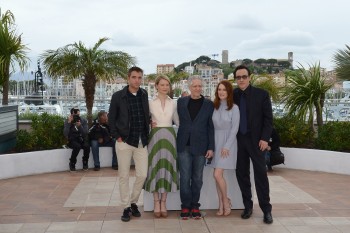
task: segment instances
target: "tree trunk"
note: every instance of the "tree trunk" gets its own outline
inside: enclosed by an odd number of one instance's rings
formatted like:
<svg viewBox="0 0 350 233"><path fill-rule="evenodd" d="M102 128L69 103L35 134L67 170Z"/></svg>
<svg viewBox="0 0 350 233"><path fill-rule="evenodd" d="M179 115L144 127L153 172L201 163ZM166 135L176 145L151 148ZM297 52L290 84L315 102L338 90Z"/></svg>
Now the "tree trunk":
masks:
<svg viewBox="0 0 350 233"><path fill-rule="evenodd" d="M83 86L85 94L86 103L87 113L87 118L89 127L89 129L92 124L92 111L94 100L95 89L96 83L96 78L94 74L86 74L85 76L84 74Z"/></svg>
<svg viewBox="0 0 350 233"><path fill-rule="evenodd" d="M5 68L3 76L4 75L3 79L4 77L3 84L3 94L2 105L8 105L8 100L9 84L9 64L7 65L6 63Z"/></svg>
<svg viewBox="0 0 350 233"><path fill-rule="evenodd" d="M321 127L323 124L322 110L322 106L321 108L320 104L315 104L316 110L316 118L318 127Z"/></svg>

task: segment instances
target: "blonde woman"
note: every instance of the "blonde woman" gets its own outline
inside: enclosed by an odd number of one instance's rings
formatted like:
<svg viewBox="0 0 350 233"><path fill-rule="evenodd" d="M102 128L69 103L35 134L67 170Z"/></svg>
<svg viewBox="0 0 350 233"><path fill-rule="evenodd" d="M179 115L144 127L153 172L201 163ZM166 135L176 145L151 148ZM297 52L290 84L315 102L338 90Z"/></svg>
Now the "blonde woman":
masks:
<svg viewBox="0 0 350 233"><path fill-rule="evenodd" d="M148 176L145 185L145 190L152 193L154 197L154 213L155 217L167 217L166 201L168 192L175 192L179 189L178 180L176 158L176 136L175 131L173 128L173 121L177 126L179 123L177 112L176 102L171 99L168 95L171 85L169 78L164 75L159 75L155 81L155 86L157 90L157 94L154 99L149 101L150 111L152 122L152 129L150 135L150 141L148 146L149 158Z"/></svg>

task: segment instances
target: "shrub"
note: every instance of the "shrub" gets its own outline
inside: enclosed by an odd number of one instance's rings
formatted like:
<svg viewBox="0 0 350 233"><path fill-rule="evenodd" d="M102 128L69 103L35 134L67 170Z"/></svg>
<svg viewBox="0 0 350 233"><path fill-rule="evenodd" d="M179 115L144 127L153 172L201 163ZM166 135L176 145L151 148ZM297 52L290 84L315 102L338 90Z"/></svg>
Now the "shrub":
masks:
<svg viewBox="0 0 350 233"><path fill-rule="evenodd" d="M34 143L33 138L29 132L21 129L22 130L18 130L16 134L16 144L15 148L16 152L23 152L32 151L33 149L33 145Z"/></svg>
<svg viewBox="0 0 350 233"><path fill-rule="evenodd" d="M19 120L31 120L34 116L38 115L37 113L25 112L26 113L19 114L18 117Z"/></svg>
<svg viewBox="0 0 350 233"><path fill-rule="evenodd" d="M318 137L317 137L315 142L316 148L326 150L349 152L350 152L350 141L348 138L350 134L350 122L328 122L318 129Z"/></svg>
<svg viewBox="0 0 350 233"><path fill-rule="evenodd" d="M295 117L291 117L285 116L286 117L279 118L275 118L274 121L274 126L276 129L280 136L281 142L281 146L286 147L311 148L313 147L314 139L314 134L313 132L306 123L302 123L297 119Z"/></svg>
<svg viewBox="0 0 350 233"><path fill-rule="evenodd" d="M29 151L40 150L55 149L60 148L66 143L66 139L63 135L64 122L64 118L60 116L44 113L40 115L31 115L32 124L31 126L32 130L30 133L24 130L20 130L17 132L17 136L16 151L20 152Z"/></svg>

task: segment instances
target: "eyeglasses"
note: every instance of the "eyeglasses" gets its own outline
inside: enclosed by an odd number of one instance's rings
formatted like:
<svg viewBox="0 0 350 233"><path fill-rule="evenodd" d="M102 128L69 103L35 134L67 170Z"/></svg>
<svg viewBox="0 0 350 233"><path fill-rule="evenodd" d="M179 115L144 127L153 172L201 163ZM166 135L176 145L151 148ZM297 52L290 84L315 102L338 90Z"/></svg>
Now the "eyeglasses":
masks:
<svg viewBox="0 0 350 233"><path fill-rule="evenodd" d="M236 75L235 80L242 80L240 79L245 80L249 77L246 75L242 75L244 76L237 76Z"/></svg>

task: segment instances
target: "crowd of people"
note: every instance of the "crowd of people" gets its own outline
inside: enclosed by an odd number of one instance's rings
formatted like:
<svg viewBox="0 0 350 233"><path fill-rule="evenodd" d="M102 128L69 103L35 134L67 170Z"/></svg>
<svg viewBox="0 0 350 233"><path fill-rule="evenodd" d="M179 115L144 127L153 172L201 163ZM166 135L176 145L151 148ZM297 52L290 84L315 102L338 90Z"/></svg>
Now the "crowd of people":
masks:
<svg viewBox="0 0 350 233"><path fill-rule="evenodd" d="M202 96L202 79L197 75L188 78L189 93L185 93L176 101L171 99L168 95L171 89L171 84L167 75L159 75L154 82L158 94L149 101L147 91L141 88L143 70L138 67L131 67L128 72L128 85L112 95L108 116L106 112L100 112L93 126L88 130L86 120L81 118L77 109L72 109L71 114L66 121L64 132L69 141L69 146L73 149L69 165L71 171L75 171L76 158L80 150L84 149L83 170L88 169L89 143L91 144L94 161L94 167L96 171L100 169L99 156L99 146L112 146L112 167L119 170L119 188L121 200L124 210L120 220L127 222L133 217L141 217L137 204L142 189L153 194L154 202L154 214L156 218L167 217L167 193L180 191L181 209L180 217L185 220L189 218L200 219L202 215L199 202L203 181L203 170L205 165L212 166L219 202L217 216L227 216L231 214L232 203L228 196L228 186L223 174L227 168L235 171L242 196L244 208L240 218L247 219L251 217L253 210L250 176L250 161L252 161L255 183L259 205L264 215L263 220L268 225L274 221L271 214L272 208L270 203L269 188L264 152L270 148L268 143L272 132L272 108L269 94L265 91L250 85L250 70L242 65L235 68L234 77L238 87L234 91L232 84L226 80L222 80L216 87L214 101ZM136 179L130 191L129 184L129 172L132 158L134 160ZM174 124L178 126L177 135L173 127Z"/></svg>

